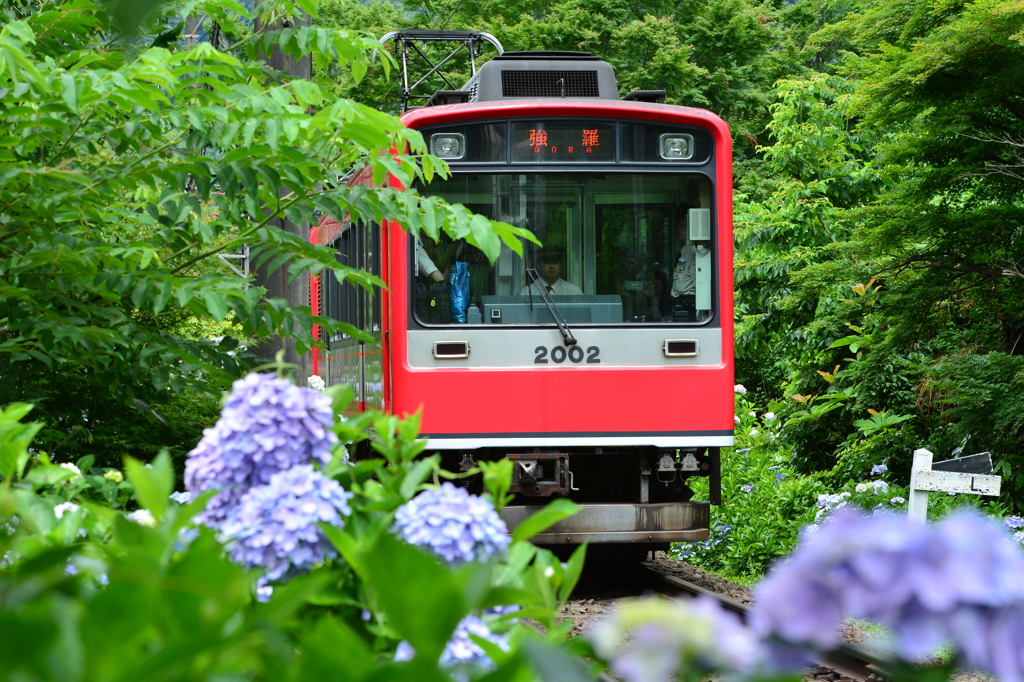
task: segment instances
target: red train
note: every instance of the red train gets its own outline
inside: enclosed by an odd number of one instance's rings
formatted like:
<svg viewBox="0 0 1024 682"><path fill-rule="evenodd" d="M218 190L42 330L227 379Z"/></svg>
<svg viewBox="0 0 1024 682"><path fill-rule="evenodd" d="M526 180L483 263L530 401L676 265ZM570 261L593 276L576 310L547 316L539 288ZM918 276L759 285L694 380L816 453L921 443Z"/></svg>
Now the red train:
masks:
<svg viewBox="0 0 1024 682"><path fill-rule="evenodd" d="M523 52L503 54L482 66L464 90L438 92L427 105L403 114L404 124L421 132L435 155L447 160L453 175L416 188L466 206L476 213L530 229L544 245L527 244L522 258L505 247L493 266L476 248L450 238L417 240L397 225L339 224L327 217L313 232L314 241L334 247L342 263L376 272L389 287L370 294L327 277L314 285L318 312L351 323L375 336L377 347L346 337L325 339L329 351L317 354L315 370L329 383L352 383L361 404L400 414L423 409L422 433L450 470L466 470L479 460L513 458L515 503L503 512L512 527L553 496L569 497L584 506L582 512L535 539L542 544L635 543L646 549L707 538L711 504L720 503L720 448L734 444L731 139L725 122L709 111L665 104L663 91L643 91L619 97L612 67L587 53ZM696 475L710 478L710 499L696 502L686 481Z"/></svg>

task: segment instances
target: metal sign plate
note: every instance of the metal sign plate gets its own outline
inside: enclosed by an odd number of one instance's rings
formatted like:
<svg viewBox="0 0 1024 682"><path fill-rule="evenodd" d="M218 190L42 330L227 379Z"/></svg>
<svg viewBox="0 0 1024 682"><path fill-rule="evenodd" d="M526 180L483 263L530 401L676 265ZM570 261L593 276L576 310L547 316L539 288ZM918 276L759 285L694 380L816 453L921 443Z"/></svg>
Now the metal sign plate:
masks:
<svg viewBox="0 0 1024 682"><path fill-rule="evenodd" d="M915 490L999 496L1000 492L1001 477L997 476L982 475L968 473L928 470L917 471Z"/></svg>
<svg viewBox="0 0 1024 682"><path fill-rule="evenodd" d="M934 463L932 465L932 470L937 471L958 472L974 474L988 474L992 472L993 467L991 455L988 451L980 453Z"/></svg>

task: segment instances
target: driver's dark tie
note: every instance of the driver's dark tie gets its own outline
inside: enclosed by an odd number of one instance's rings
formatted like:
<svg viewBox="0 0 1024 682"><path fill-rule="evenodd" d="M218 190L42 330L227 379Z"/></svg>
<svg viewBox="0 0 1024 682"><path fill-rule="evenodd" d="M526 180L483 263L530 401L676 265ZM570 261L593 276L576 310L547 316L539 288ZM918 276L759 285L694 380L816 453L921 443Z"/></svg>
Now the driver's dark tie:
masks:
<svg viewBox="0 0 1024 682"><path fill-rule="evenodd" d="M553 287L551 285L547 285L546 288L549 293L550 293L553 291Z"/></svg>

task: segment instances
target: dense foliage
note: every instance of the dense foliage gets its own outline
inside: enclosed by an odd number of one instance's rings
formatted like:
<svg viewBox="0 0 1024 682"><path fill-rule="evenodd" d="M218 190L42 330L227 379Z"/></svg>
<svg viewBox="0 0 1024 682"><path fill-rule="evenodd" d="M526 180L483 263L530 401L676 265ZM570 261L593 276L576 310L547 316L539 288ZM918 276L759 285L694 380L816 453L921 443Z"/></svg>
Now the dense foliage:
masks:
<svg viewBox="0 0 1024 682"><path fill-rule="evenodd" d="M520 680L536 667L553 671L548 679L587 679L562 640L566 627L554 623L555 606L567 596L582 568L582 549L565 564L526 540L573 510L567 500L508 537L501 523L499 547L472 560L451 565L416 548L423 540L400 541L392 528L410 503L419 501L439 474L439 456L420 458L426 443L415 439L419 421L373 415L334 421L351 395L340 388L324 397L271 375L250 375L247 380L271 404L239 425L231 400L247 398L247 387L238 382L219 423L230 422L250 438L265 439L267 422L294 433L295 449L262 486L260 477L239 489L232 468L218 467L205 480L217 479L214 489L195 484L195 494L175 493L171 459L163 453L149 466L128 457L122 469L95 466L91 458L58 465L28 450L41 425L22 421L32 406L19 402L0 413L0 624L3 630L3 679L62 680L253 679L304 680L324 676L348 679L447 680L452 672L479 677L497 665ZM472 529L493 518L504 499L499 485L489 501L481 498L449 519ZM243 454L223 439L196 451L207 473L214 458L237 464L262 462L262 452ZM343 444L364 438L373 430L377 458L350 464ZM212 520L208 505L214 492L237 492L223 522ZM523 624L527 616L547 626L546 636ZM296 398L309 408L315 419L293 409ZM312 419L321 427L304 434L301 424ZM499 481L506 472L483 472L488 481ZM483 547L485 538L473 537L468 544ZM205 524L192 519L206 507ZM415 654L397 656L401 643Z"/></svg>
<svg viewBox="0 0 1024 682"><path fill-rule="evenodd" d="M341 180L356 162L364 162L377 180L390 173L409 184L414 176L429 177L444 166L425 155L422 139L391 117L346 100L325 100L317 85L271 69L258 55L277 50L294 57L311 51L362 76L373 42L357 33L318 27L288 28L287 17L301 9L288 0L260 3L257 30L220 50L207 41L186 49L178 39L187 20L236 23L251 13L233 2L149 3L143 16L121 11L136 4L45 0L5 5L0 42L0 94L4 113L0 127L0 352L4 377L19 373L28 359L63 372L84 372L125 400L135 398L136 381L178 391L221 387L255 361L237 339L260 340L276 334L292 338L300 354L311 346L311 325L358 334L342 323L312 316L307 304L268 299L263 289L248 285L216 257L249 246L253 265L286 266L288 277L328 270L341 279L367 288L380 281L338 263L330 252L274 225L280 216L307 226L321 213L370 220L398 218L411 229L457 233L495 257L502 239L518 248L515 228L473 218L464 209L390 190L349 189ZM194 335L191 321L228 324L215 339ZM381 153L407 149L410 155Z"/></svg>

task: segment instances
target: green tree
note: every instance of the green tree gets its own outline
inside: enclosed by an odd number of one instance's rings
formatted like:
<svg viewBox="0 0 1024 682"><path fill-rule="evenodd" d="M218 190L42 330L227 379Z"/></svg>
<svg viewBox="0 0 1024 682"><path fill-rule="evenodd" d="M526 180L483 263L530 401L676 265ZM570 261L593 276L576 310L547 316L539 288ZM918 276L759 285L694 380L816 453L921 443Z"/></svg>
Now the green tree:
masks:
<svg viewBox="0 0 1024 682"><path fill-rule="evenodd" d="M741 324L739 355L753 373L757 349L787 332L793 342L771 354L774 384L803 395L822 394L827 374L846 398L797 436L798 454L818 466L889 456L904 460L913 446L928 445L943 457L967 441L973 451L991 449L1002 471L1018 470L1024 435L1013 416L995 405L1016 390L1024 322L1020 229L1024 216L1021 146L1024 127L1024 6L1005 0L903 2L891 0L865 0L843 8L802 44L805 62L832 72L846 94L834 97L835 118L802 128L799 116L785 125L789 140L779 136L784 97L776 109L771 131L776 140L751 178L766 180L760 187L744 178L746 225L742 225L738 290L744 314L758 313ZM849 291L871 280L882 289L869 306ZM809 90L825 76L797 81L796 89ZM1011 502L1020 507L1019 485L1006 486ZM756 299L778 295L778 305ZM787 205L803 209L804 218L787 209ZM768 321L761 330L748 323ZM819 435L805 439L813 425Z"/></svg>
<svg viewBox="0 0 1024 682"><path fill-rule="evenodd" d="M835 261L834 249L849 238L847 211L873 199L881 185L872 159L870 138L852 129L849 119L849 83L838 77L817 74L807 79L779 81L774 92L778 101L771 107L772 119L768 126L774 144L760 148L761 157L756 166L747 168L736 203L735 227L736 245L737 374L741 380L763 388L770 397L777 397L781 382L788 380L794 364L814 378L819 347L827 346L842 332L849 317L814 322L848 296L848 282L826 287L794 287L793 278L811 264ZM864 273L846 272L845 277L855 277Z"/></svg>
<svg viewBox="0 0 1024 682"><path fill-rule="evenodd" d="M438 3L425 0L405 0L401 14L386 2L363 5L355 0L331 0L329 15L334 25L364 28L378 35L402 28L480 30L494 34L508 51L541 50L589 51L606 60L615 68L623 95L634 89L665 89L669 103L707 108L722 116L732 126L738 150L750 156L764 131L773 81L799 70L799 50L787 36L790 26L780 23L781 3L750 0L700 1L682 4L659 1L639 4L622 0L565 0L554 4L525 0L510 2L491 0L469 0L457 3ZM356 87L344 77L322 69L320 76L366 104L393 106L397 77L387 86ZM468 60L449 62L444 72L458 86L470 78ZM441 79L435 78L430 87L448 89ZM423 48L429 57L440 55L429 46ZM493 56L488 50L481 61Z"/></svg>
<svg viewBox="0 0 1024 682"><path fill-rule="evenodd" d="M982 346L1013 348L1024 329L1021 223L1024 218L1024 183L1020 176L1020 145L1024 135L1024 6L1008 0L980 0L973 2L866 2L864 9L821 33L820 41L842 38L856 45L860 54L851 57L842 68L855 82L852 114L861 117L861 128L887 132L882 152L895 182L855 219L864 227L855 233L849 257L866 263L889 280L895 308L893 319L905 344L939 335L950 321L975 327ZM989 322L999 320L1002 338L992 336Z"/></svg>
<svg viewBox="0 0 1024 682"><path fill-rule="evenodd" d="M326 100L318 85L271 70L258 56L277 48L294 57L310 52L349 68L357 80L367 71L368 53L380 45L357 33L321 27L290 27L286 19L301 9L292 0L272 0L258 5L259 26L285 26L252 32L225 50L204 42L185 50L177 42L184 19L194 18L230 24L254 19L246 8L230 1L153 5L145 16L122 11L132 3L99 4L90 0L57 0L6 6L0 42L0 273L0 354L7 362L4 375L28 360L66 371L89 371L96 381L126 398L134 397L134 382L149 382L156 390L219 389L255 361L236 338L259 340L275 334L293 338L300 353L311 348L311 325L358 335L359 331L331 319L311 316L309 307L269 298L219 263L215 256L250 246L255 263L286 264L291 278L330 269L342 280L365 287L381 283L368 274L339 265L330 252L274 227L273 220L283 216L298 224L314 222L319 212L369 221L396 220L411 229L457 234L495 258L502 240L518 249L518 228L473 218L467 210L383 187L347 187L345 177L354 165L367 164L378 184L391 174L407 185L444 168L425 153L422 138L389 116L347 100ZM189 317L232 325L220 341L193 338L179 327ZM315 13L315 3L302 2L302 9Z"/></svg>

